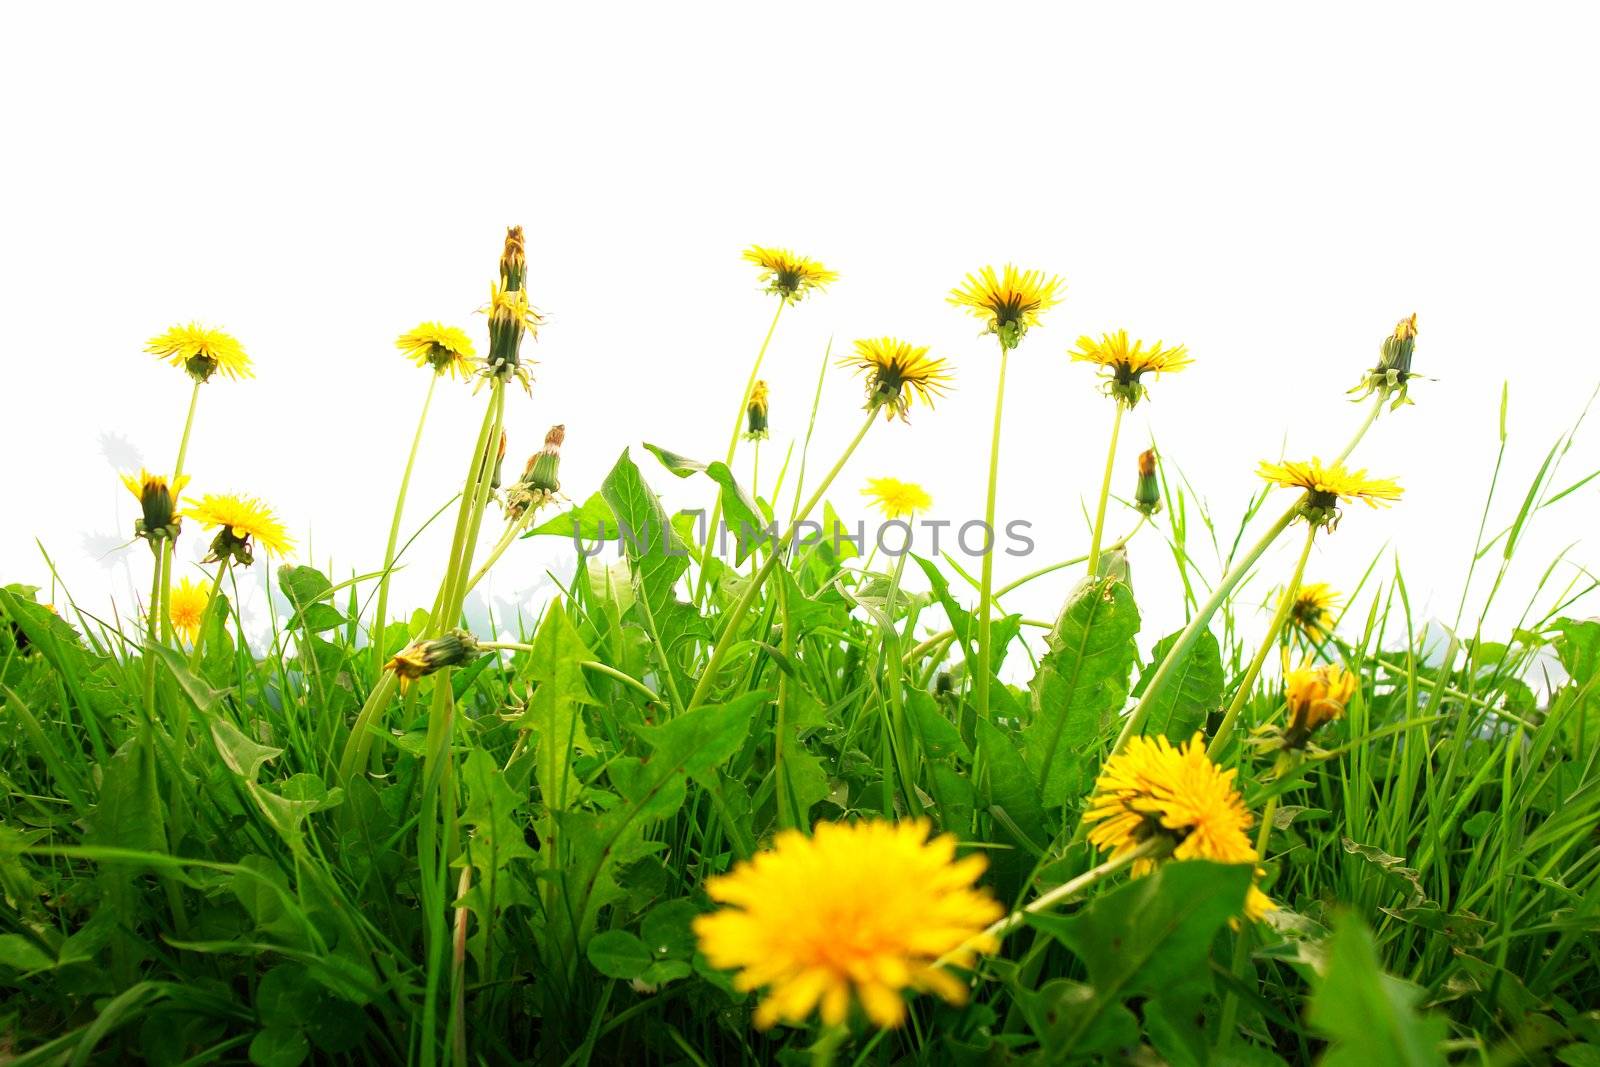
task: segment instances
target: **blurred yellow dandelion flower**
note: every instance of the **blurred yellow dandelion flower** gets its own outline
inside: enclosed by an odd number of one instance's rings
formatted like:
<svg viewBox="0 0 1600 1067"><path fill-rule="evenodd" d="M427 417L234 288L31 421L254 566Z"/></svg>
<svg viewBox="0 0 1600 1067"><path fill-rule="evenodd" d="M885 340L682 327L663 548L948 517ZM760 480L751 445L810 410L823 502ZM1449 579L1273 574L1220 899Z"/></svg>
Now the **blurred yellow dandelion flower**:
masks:
<svg viewBox="0 0 1600 1067"><path fill-rule="evenodd" d="M1264 479L1285 488L1298 488L1306 491L1301 513L1312 523L1332 527L1336 524L1338 504L1342 501L1363 502L1374 508L1400 498L1404 490L1392 480L1369 478L1365 470L1350 471L1340 461L1324 467L1320 459L1314 458L1309 462L1261 463L1257 473Z"/></svg>
<svg viewBox="0 0 1600 1067"><path fill-rule="evenodd" d="M437 322L424 322L397 338L395 346L419 366L431 366L436 374L448 374L466 379L469 375L475 353L472 343L463 330Z"/></svg>
<svg viewBox="0 0 1600 1067"><path fill-rule="evenodd" d="M216 495L208 494L183 514L200 522L208 529L219 529L206 562L219 562L226 559L249 566L253 561L253 542L258 544L270 554L283 556L292 549L293 542L270 508L256 498L244 495Z"/></svg>
<svg viewBox="0 0 1600 1067"><path fill-rule="evenodd" d="M1341 596L1326 582L1301 585L1289 610L1289 623L1313 642L1323 641L1333 630L1333 612L1341 604Z"/></svg>
<svg viewBox="0 0 1600 1067"><path fill-rule="evenodd" d="M169 619L173 628L182 639L191 643L195 641L200 630L206 609L210 601L211 584L204 580L196 582L185 576L171 591L169 609Z"/></svg>
<svg viewBox="0 0 1600 1067"><path fill-rule="evenodd" d="M1285 673L1285 689L1290 721L1284 736L1286 747L1301 748L1312 733L1328 722L1341 717L1358 687L1358 680L1339 664L1314 665L1308 659L1299 667Z"/></svg>
<svg viewBox="0 0 1600 1067"><path fill-rule="evenodd" d="M1180 371L1194 362L1183 345L1164 347L1159 340L1147 348L1143 340L1130 340L1125 329L1112 333L1103 333L1098 341L1087 335L1079 337L1076 349L1069 351L1071 361L1092 363L1098 366L1106 379L1105 391L1131 408L1148 393L1141 379L1145 373L1161 374Z"/></svg>
<svg viewBox="0 0 1600 1067"><path fill-rule="evenodd" d="M174 366L181 367L198 382L206 382L219 370L227 377L238 379L253 377L250 361L241 344L230 335L220 330L208 328L196 322L173 326L147 342L145 352L167 359Z"/></svg>
<svg viewBox="0 0 1600 1067"><path fill-rule="evenodd" d="M838 365L852 368L866 375L868 410L883 408L889 420L898 415L904 422L914 399L921 399L931 410L934 397L944 394L952 378L945 359L927 357L929 348L891 337L859 339L854 342L854 354L839 360Z"/></svg>
<svg viewBox="0 0 1600 1067"><path fill-rule="evenodd" d="M1008 263L998 275L993 266L986 266L976 274L968 274L962 286L951 291L948 301L987 323L987 332L996 333L1005 349L1015 348L1029 328L1038 325L1041 313L1057 305L1064 295L1066 284L1061 278L1037 270L1023 271Z"/></svg>
<svg viewBox="0 0 1600 1067"><path fill-rule="evenodd" d="M918 820L895 823L880 821L819 825L812 838L792 830L778 834L772 847L706 884L710 897L726 907L694 920L700 947L714 967L737 971L733 984L742 991L767 990L755 1013L755 1024L764 1029L781 1021L799 1026L819 1007L824 1024L843 1024L854 998L877 1027L896 1027L905 1020L904 989L933 992L953 1004L965 1001L966 984L932 964L943 956L957 966L970 967L978 952L993 951L998 945L982 932L1003 913L988 892L974 886L986 863L981 854L955 859L956 839L948 834L929 840L929 823Z"/></svg>
<svg viewBox="0 0 1600 1067"><path fill-rule="evenodd" d="M1088 835L1090 842L1116 857L1129 853L1152 838L1166 838L1174 860L1199 859L1231 864L1256 862L1257 856L1247 832L1253 820L1234 782L1236 770L1220 768L1209 758L1200 732L1181 746L1174 746L1164 737L1135 736L1121 753L1112 756L1104 763L1082 821L1093 826ZM1253 918L1271 908L1270 901L1256 890L1261 899L1247 898L1245 912ZM1133 865L1135 875L1149 873L1156 861L1146 857Z"/></svg>
<svg viewBox="0 0 1600 1067"><path fill-rule="evenodd" d="M176 538L180 525L178 518L179 496L190 479L184 475L169 486L167 477L141 469L138 475L125 474L121 476L122 482L140 503L141 517L135 521L135 535L154 542L163 538Z"/></svg>
<svg viewBox="0 0 1600 1067"><path fill-rule="evenodd" d="M888 519L908 518L931 507L933 498L919 485L902 481L889 477L869 478L869 482L862 492Z"/></svg>
<svg viewBox="0 0 1600 1067"><path fill-rule="evenodd" d="M760 267L759 277L769 294L777 295L791 304L797 304L812 289L822 291L840 276L834 271L828 270L818 261L795 253L788 249L753 245L743 252L742 258Z"/></svg>

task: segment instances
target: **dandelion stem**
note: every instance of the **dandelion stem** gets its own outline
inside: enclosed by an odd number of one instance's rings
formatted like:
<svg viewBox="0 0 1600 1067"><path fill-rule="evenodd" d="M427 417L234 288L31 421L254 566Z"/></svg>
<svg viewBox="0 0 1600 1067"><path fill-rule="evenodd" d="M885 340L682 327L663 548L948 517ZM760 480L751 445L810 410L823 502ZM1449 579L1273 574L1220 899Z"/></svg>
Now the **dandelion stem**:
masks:
<svg viewBox="0 0 1600 1067"><path fill-rule="evenodd" d="M1219 757L1231 736L1237 720L1270 651L1276 644L1298 591L1319 526L1309 523L1304 545L1288 584L1261 644L1243 676L1218 728L1208 747L1208 755L1215 759Z"/></svg>
<svg viewBox="0 0 1600 1067"><path fill-rule="evenodd" d="M164 538L159 556L160 585L159 608L160 627L163 639L170 641L173 635L169 614L170 600L170 581L175 543L175 538ZM179 483L182 479L201 383L194 381L171 483L174 503L178 501L180 496Z"/></svg>
<svg viewBox="0 0 1600 1067"><path fill-rule="evenodd" d="M382 670L387 649L384 635L386 630L388 597L394 561L409 485L439 374L434 372L430 377L424 401L416 427L397 496L386 548L370 639L375 679Z"/></svg>
<svg viewBox="0 0 1600 1067"><path fill-rule="evenodd" d="M875 406L869 410L866 418L854 437L805 503L798 511L787 529L774 544L766 560L749 583L740 599L727 614L722 633L712 651L686 709L691 711L705 702L723 661L736 636L739 626L760 592L761 588L783 557L783 548L793 536L796 528L817 505L876 420L879 409Z"/></svg>
<svg viewBox="0 0 1600 1067"><path fill-rule="evenodd" d="M505 531L484 562L473 574L467 583L466 591L470 592L499 560L519 534L529 525L539 509L537 505L530 505L514 520L509 523Z"/></svg>
<svg viewBox="0 0 1600 1067"><path fill-rule="evenodd" d="M978 717L985 720L989 717L990 666L992 660L991 637L991 619L993 568L994 524L1008 349L1002 340L993 425L985 511L986 549L982 558L978 623L978 661L973 693Z"/></svg>
<svg viewBox="0 0 1600 1067"><path fill-rule="evenodd" d="M1091 576L1096 574L1101 552L1101 543L1106 510L1113 474L1120 429L1125 407L1121 400L1116 400L1115 405L1115 414L1109 442L1102 486L1098 501L1088 557L1088 571Z"/></svg>

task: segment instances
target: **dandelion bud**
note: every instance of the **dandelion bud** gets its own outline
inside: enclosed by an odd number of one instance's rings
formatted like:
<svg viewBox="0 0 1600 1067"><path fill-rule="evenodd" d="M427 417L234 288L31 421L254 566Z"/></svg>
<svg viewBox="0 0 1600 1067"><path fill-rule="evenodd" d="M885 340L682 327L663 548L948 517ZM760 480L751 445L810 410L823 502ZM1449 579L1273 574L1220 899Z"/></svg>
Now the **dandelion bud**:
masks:
<svg viewBox="0 0 1600 1067"><path fill-rule="evenodd" d="M492 285L490 301L485 310L489 317L490 346L487 361L487 373L501 377L516 376L527 389L530 380L526 368L521 366L520 348L524 333L534 334L542 319L529 302L524 286L526 260L521 227L510 227L499 266L500 279Z"/></svg>
<svg viewBox="0 0 1600 1067"><path fill-rule="evenodd" d="M1358 687L1355 677L1338 665L1330 664L1313 668L1308 659L1302 666L1287 673L1285 679L1286 694L1289 712L1289 724L1284 733L1284 747L1296 749L1303 747L1315 731L1326 723L1343 716L1346 706Z"/></svg>
<svg viewBox="0 0 1600 1067"><path fill-rule="evenodd" d="M554 425L547 433L543 448L529 460L523 479L524 483L535 492L556 493L559 489L560 450L564 440L564 425Z"/></svg>
<svg viewBox="0 0 1600 1067"><path fill-rule="evenodd" d="M123 475L122 482L139 501L142 515L135 523L135 536L146 539L154 546L159 540L176 539L180 532L181 521L177 513L177 497L189 479L182 477L169 487L166 477L141 470L138 476Z"/></svg>
<svg viewBox="0 0 1600 1067"><path fill-rule="evenodd" d="M526 262L523 230L521 226L508 227L499 268L503 286L510 290L518 290L522 288Z"/></svg>
<svg viewBox="0 0 1600 1067"><path fill-rule="evenodd" d="M747 428L746 439L754 441L768 439L768 386L764 380L758 380L752 389L747 407Z"/></svg>
<svg viewBox="0 0 1600 1067"><path fill-rule="evenodd" d="M442 669L462 665L476 658L480 651L478 643L471 633L457 627L434 639L415 641L399 652L386 664L385 669L393 671L402 681L412 681Z"/></svg>
<svg viewBox="0 0 1600 1067"><path fill-rule="evenodd" d="M507 447L507 434L502 430L499 439L495 463L490 485L492 491L499 489L502 483L502 469Z"/></svg>
<svg viewBox="0 0 1600 1067"><path fill-rule="evenodd" d="M1138 456L1138 476L1134 500L1137 508L1146 516L1154 515L1161 507L1161 494L1156 469L1156 453L1152 450L1146 450Z"/></svg>
<svg viewBox="0 0 1600 1067"><path fill-rule="evenodd" d="M1417 317L1415 313L1398 323L1390 337L1386 338L1382 346L1380 369L1392 372L1398 376L1398 380L1402 383L1410 376L1410 370L1417 332Z"/></svg>

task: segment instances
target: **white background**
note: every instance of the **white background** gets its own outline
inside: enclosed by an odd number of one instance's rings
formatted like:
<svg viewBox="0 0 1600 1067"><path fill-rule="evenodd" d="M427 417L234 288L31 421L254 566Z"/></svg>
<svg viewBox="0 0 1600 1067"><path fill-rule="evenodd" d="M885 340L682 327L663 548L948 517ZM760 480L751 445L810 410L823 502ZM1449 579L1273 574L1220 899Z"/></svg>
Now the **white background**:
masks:
<svg viewBox="0 0 1600 1067"><path fill-rule="evenodd" d="M1398 317L1420 312L1417 406L1380 420L1355 459L1408 488L1391 512L1353 511L1314 556L1307 577L1349 587L1380 552L1399 555L1418 617L1453 618L1495 450L1501 381L1509 381L1511 446L1492 529L1509 520L1549 444L1578 416L1595 385L1596 204L1593 31L1582 9L1268 5L453 5L438 12L329 5L7 5L0 26L6 185L0 278L8 347L1 404L6 462L0 580L50 584L36 535L85 609L128 608L149 579L144 546L117 553L136 512L113 467L172 464L188 379L140 351L147 337L190 317L224 327L245 343L260 377L204 388L190 457L195 491L245 490L271 501L311 560L340 574L375 568L426 377L394 351L392 338L424 318L484 331L480 315L506 223L527 227L532 298L547 313L533 397L512 400L512 465L558 420L568 427L563 487L582 500L630 442L649 439L694 457L717 458L771 305L738 253L751 242L793 246L842 272L833 290L785 313L768 359L775 441L764 450L764 481L804 424L824 343L893 332L952 359L960 387L935 411L874 431L832 497L845 514L864 515L856 489L871 474L924 482L944 519L980 517L996 361L992 342L943 298L968 270L1008 260L1064 275L1069 294L1013 357L999 513L1035 523L1038 555L998 561L999 582L1086 546L1084 504L1097 488L1112 407L1064 353L1079 334L1117 328L1188 344L1196 360L1128 420L1115 490L1131 493L1133 455L1154 434L1230 531L1261 459L1335 452L1359 417L1345 397ZM418 521L453 490L480 408L460 386L441 390L411 497ZM1551 556L1589 535L1600 513L1594 483L1543 515L1511 575L1494 625L1513 623ZM1181 623L1171 559L1156 535L1135 542L1134 577L1150 638ZM860 385L837 372L827 382L815 460L826 465L857 423ZM523 597L570 549L519 543L493 581L497 599ZM398 586L398 608L428 600L441 547L425 538ZM636 448L639 463L675 506L709 502L707 483L671 480ZM1049 619L1070 582L1058 574L1009 606ZM1585 432L1564 462L1563 484L1600 466L1595 433ZM1291 564L1287 540L1250 591L1249 617ZM1595 552L1581 543L1551 579L1563 587Z"/></svg>

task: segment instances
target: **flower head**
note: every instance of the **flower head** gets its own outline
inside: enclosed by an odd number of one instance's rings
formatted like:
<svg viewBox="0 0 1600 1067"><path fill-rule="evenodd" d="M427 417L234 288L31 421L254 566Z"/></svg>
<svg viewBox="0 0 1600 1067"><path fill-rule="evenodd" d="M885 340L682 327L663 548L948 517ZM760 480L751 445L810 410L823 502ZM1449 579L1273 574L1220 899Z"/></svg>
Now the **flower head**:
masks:
<svg viewBox="0 0 1600 1067"><path fill-rule="evenodd" d="M1313 583L1300 586L1289 610L1289 622L1310 641L1319 642L1325 639L1333 630L1333 612L1340 604L1341 596L1327 583Z"/></svg>
<svg viewBox="0 0 1600 1067"><path fill-rule="evenodd" d="M1130 340L1125 329L1113 333L1103 333L1098 341L1087 335L1079 337L1076 349L1069 352L1072 361L1093 363L1100 367L1105 380L1105 391L1131 409L1147 394L1147 388L1140 379L1147 373L1158 375L1182 370L1193 362L1184 346L1164 347L1159 340L1147 348L1142 340Z"/></svg>
<svg viewBox="0 0 1600 1067"><path fill-rule="evenodd" d="M1198 731L1188 742L1175 748L1165 737L1135 736L1123 751L1110 757L1103 765L1082 821L1094 825L1088 836L1091 843L1120 857L1154 838L1164 839L1174 860L1202 859L1220 863L1254 863L1258 858L1247 833L1253 819L1234 783L1236 770L1219 768L1209 757ZM1258 890L1246 902L1246 914L1255 919L1272 905ZM1148 873L1157 861L1148 857L1135 862L1134 874Z"/></svg>
<svg viewBox="0 0 1600 1067"><path fill-rule="evenodd" d="M191 321L187 324L175 325L147 342L145 352L167 359L172 365L183 368L197 382L207 382L219 369L227 378L253 378L250 361L241 344L229 334Z"/></svg>
<svg viewBox="0 0 1600 1067"><path fill-rule="evenodd" d="M1003 914L989 893L973 886L986 864L981 854L956 859L956 838L948 834L930 840L927 821L821 823L811 838L792 830L777 834L773 847L706 883L709 896L726 907L694 920L700 947L714 967L738 970L733 983L740 991L767 990L754 1015L757 1026L765 1028L781 1021L799 1026L819 1007L824 1023L837 1026L847 1019L852 998L858 1000L872 1022L881 1027L899 1026L906 1016L903 989L930 991L955 1004L965 1000L966 985L933 964L942 957L959 966L969 966L978 952L996 948L984 928Z"/></svg>
<svg viewBox="0 0 1600 1067"><path fill-rule="evenodd" d="M838 365L854 368L866 375L867 409L883 408L889 420L898 415L904 422L914 398L919 398L931 408L935 397L945 393L951 378L945 359L927 358L928 347L889 337L856 340L853 355L840 359Z"/></svg>
<svg viewBox="0 0 1600 1067"><path fill-rule="evenodd" d="M457 328L430 321L421 324L396 339L396 346L419 366L431 366L435 373L442 375L446 373L465 379L469 376L474 356L473 346L465 332Z"/></svg>
<svg viewBox="0 0 1600 1067"><path fill-rule="evenodd" d="M1411 402L1408 397L1408 384L1416 376L1411 369L1417 334L1417 314L1413 314L1398 322L1390 335L1384 339L1380 351L1380 361L1351 392L1360 400L1374 392L1393 393L1395 398L1391 406L1391 411Z"/></svg>
<svg viewBox="0 0 1600 1067"><path fill-rule="evenodd" d="M510 518L517 519L530 507L542 506L555 498L560 488L559 475L562 446L564 442L564 425L555 425L547 432L542 448L528 459L523 474L507 493L506 509Z"/></svg>
<svg viewBox="0 0 1600 1067"><path fill-rule="evenodd" d="M932 504L932 498L920 485L900 481L890 477L871 478L862 492L888 519L908 518L919 512L926 511Z"/></svg>
<svg viewBox="0 0 1600 1067"><path fill-rule="evenodd" d="M998 276L993 266L986 266L976 274L968 274L962 286L952 290L948 298L950 303L967 309L973 316L986 321L987 331L997 335L1004 348L1015 349L1028 329L1038 324L1040 314L1060 303L1066 287L1063 279L1037 270L1021 271L1008 263Z"/></svg>
<svg viewBox="0 0 1600 1067"><path fill-rule="evenodd" d="M399 652L385 665L385 669L394 672L402 682L412 681L447 667L454 667L468 662L477 657L480 651L477 640L470 632L457 628L432 639L414 641Z"/></svg>
<svg viewBox="0 0 1600 1067"><path fill-rule="evenodd" d="M537 337L537 327L543 323L541 315L530 303L524 287L526 262L523 232L520 226L508 228L499 267L499 280L491 284L490 300L483 310L489 318L490 349L486 363L486 374L498 377L516 376L526 389L530 389L530 378L526 367L522 365L520 349L524 334Z"/></svg>
<svg viewBox="0 0 1600 1067"><path fill-rule="evenodd" d="M248 566L253 562L253 543L258 544L270 554L282 556L291 550L293 543L285 528L268 507L256 498L244 495L208 495L183 514L202 523L207 529L218 529L205 562L218 562L228 560Z"/></svg>
<svg viewBox="0 0 1600 1067"><path fill-rule="evenodd" d="M827 269L818 261L795 253L788 249L753 245L743 252L742 258L760 267L760 279L769 294L776 295L791 304L797 304L812 288L821 291L838 278L838 273Z"/></svg>
<svg viewBox="0 0 1600 1067"><path fill-rule="evenodd" d="M169 609L169 619L173 628L182 639L192 643L197 639L211 595L211 584L204 580L196 582L185 576L171 591Z"/></svg>
<svg viewBox="0 0 1600 1067"><path fill-rule="evenodd" d="M1358 687L1357 679L1339 664L1312 665L1309 659L1299 667L1285 673L1285 689L1290 719L1288 728L1284 733L1284 745L1290 748L1301 748L1312 734L1324 724L1341 717Z"/></svg>
<svg viewBox="0 0 1600 1067"><path fill-rule="evenodd" d="M747 406L747 431L744 438L753 441L764 440L769 436L768 427L768 406L769 390L765 380L757 380L751 390Z"/></svg>
<svg viewBox="0 0 1600 1067"><path fill-rule="evenodd" d="M149 540L152 545L163 539L175 539L180 531L181 523L178 516L179 496L189 480L187 476L182 476L169 486L166 476L151 473L142 469L138 476L122 475L122 482L140 503L141 517L135 521L135 536Z"/></svg>
<svg viewBox="0 0 1600 1067"><path fill-rule="evenodd" d="M1306 492L1300 511L1310 522L1333 529L1336 524L1340 502L1364 502L1373 507L1399 499L1404 490L1391 480L1368 478L1365 470L1350 471L1339 461L1325 467L1317 457L1308 462L1261 463L1257 474L1266 480L1287 488L1299 488Z"/></svg>

